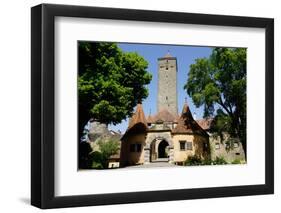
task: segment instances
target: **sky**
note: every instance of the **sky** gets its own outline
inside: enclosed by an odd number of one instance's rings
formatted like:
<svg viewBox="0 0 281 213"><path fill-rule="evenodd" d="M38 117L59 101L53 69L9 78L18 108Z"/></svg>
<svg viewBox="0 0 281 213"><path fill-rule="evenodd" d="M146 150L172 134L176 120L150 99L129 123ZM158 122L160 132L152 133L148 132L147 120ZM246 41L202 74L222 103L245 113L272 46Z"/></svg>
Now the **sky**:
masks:
<svg viewBox="0 0 281 213"><path fill-rule="evenodd" d="M149 85L148 84L149 95L142 103L145 115L148 116L151 111L151 115L155 115L157 112L157 77L158 67L157 60L165 55L169 52L172 56L177 58L178 71L177 75L178 79L177 85L178 103L178 112L181 112L186 98L192 114L196 113L196 119L199 119L203 117L203 107L196 108L192 100L188 95L184 89L184 85L186 84L190 65L194 63L197 58L209 57L212 51L212 47L188 46L176 45L144 44L122 43L118 43L118 46L125 52L136 52L144 58L148 63L148 70L152 75L152 79ZM116 125L109 125L110 130L118 131L119 129L123 134L126 130L128 125L128 119L127 119Z"/></svg>

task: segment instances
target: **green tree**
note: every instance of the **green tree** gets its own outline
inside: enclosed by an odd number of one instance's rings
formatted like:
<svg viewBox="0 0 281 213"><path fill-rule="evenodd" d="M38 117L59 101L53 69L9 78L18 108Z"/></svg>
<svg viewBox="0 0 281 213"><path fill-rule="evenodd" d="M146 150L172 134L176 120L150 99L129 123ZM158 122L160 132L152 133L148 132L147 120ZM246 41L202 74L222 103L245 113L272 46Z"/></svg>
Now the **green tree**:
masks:
<svg viewBox="0 0 281 213"><path fill-rule="evenodd" d="M136 53L124 52L119 48L116 43L96 42L79 42L79 76L78 81L79 103L79 118L80 136L81 136L83 128L87 121L92 118L102 123L111 124L115 124L119 123L124 119L132 114L134 108L138 102L140 102L148 96L148 92L146 85L150 83L152 77L147 70L148 65L147 61Z"/></svg>
<svg viewBox="0 0 281 213"><path fill-rule="evenodd" d="M240 138L245 151L246 151L246 48L214 48L209 58L202 58L196 59L195 63L190 66L190 69L187 82L184 88L187 90L188 95L190 95L196 107L204 106L204 117L212 116L216 115L214 124L214 128L218 131L228 131L233 136Z"/></svg>
<svg viewBox="0 0 281 213"><path fill-rule="evenodd" d="M108 162L111 156L117 154L120 149L120 145L119 145L118 141L111 139L107 140L100 140L97 142L99 149L99 151L95 151L90 154L90 156L92 160L91 165L92 163L92 168L104 169L108 168Z"/></svg>

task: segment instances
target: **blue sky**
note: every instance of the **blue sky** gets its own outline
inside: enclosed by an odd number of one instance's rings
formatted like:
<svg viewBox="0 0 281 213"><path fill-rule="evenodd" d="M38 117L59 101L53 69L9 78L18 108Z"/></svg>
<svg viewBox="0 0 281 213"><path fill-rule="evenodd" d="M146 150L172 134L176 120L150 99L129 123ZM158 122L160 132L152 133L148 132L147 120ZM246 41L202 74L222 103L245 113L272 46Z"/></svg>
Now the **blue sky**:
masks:
<svg viewBox="0 0 281 213"><path fill-rule="evenodd" d="M152 82L148 85L149 95L143 102L143 108L146 116L148 116L151 110L152 115L157 113L156 106L157 108L157 67L157 59L163 56L169 51L172 56L177 58L178 70L178 80L177 84L178 102L178 112L180 113L186 98L192 113L196 113L196 119L202 118L203 114L203 107L197 108L194 105L191 98L187 94L183 88L187 80L190 65L194 63L197 58L207 57L211 54L212 48L210 47L188 46L171 45L149 44L138 44L122 43L118 43L118 45L123 51L128 52L136 52L143 57L148 61L148 70L152 75ZM128 119L124 120L120 124L116 125L109 125L109 129L116 131L120 130L120 131L124 133L127 127L128 123Z"/></svg>

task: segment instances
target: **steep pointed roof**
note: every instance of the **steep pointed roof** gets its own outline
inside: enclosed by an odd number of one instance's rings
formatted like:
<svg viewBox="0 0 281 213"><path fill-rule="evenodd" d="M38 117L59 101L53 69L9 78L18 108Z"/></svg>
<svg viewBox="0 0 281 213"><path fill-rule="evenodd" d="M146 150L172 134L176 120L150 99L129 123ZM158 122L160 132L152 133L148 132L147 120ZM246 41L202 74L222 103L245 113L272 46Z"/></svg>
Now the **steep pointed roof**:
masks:
<svg viewBox="0 0 281 213"><path fill-rule="evenodd" d="M172 132L176 134L177 133L181 133L198 134L204 136L208 136L207 134L199 125L193 118L192 114L187 103L185 103L183 107L182 113L179 119L178 118L178 123L176 127L174 128Z"/></svg>
<svg viewBox="0 0 281 213"><path fill-rule="evenodd" d="M132 117L130 118L128 128L129 129L133 127L137 124L142 124L147 127L147 123L144 112L142 106L142 104L138 103L140 104L137 104L136 110Z"/></svg>
<svg viewBox="0 0 281 213"><path fill-rule="evenodd" d="M135 112L132 116L129 121L129 124L127 129L125 133L122 138L126 137L127 136L132 133L141 133L146 131L147 129L147 123L146 119L142 106L142 104L138 103Z"/></svg>

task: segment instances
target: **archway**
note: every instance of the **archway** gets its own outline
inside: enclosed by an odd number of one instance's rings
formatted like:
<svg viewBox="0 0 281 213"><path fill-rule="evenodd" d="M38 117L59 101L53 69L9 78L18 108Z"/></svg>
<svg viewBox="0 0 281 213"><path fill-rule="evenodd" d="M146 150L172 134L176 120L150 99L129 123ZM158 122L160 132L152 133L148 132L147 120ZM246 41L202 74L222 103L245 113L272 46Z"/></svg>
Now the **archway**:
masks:
<svg viewBox="0 0 281 213"><path fill-rule="evenodd" d="M160 160L161 161L167 161L171 163L175 162L174 161L174 149L172 140L170 132L160 132L162 133L156 132L158 133L148 133L146 140L146 145L144 149L144 163L147 164ZM161 153L160 158L163 154L163 150L165 150L166 156L164 153L164 159L159 159L159 153L159 149ZM162 144L161 146L160 143ZM159 146L160 144L160 148L159 147Z"/></svg>
<svg viewBox="0 0 281 213"><path fill-rule="evenodd" d="M167 149L169 145L167 141L165 140L163 140L159 143L158 148L158 158L168 158L168 149Z"/></svg>

